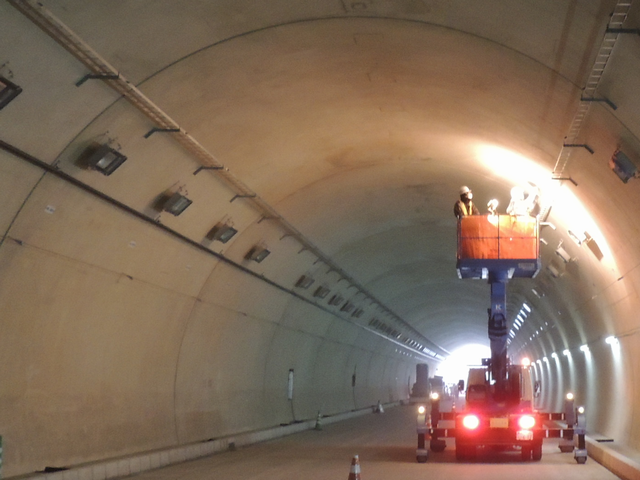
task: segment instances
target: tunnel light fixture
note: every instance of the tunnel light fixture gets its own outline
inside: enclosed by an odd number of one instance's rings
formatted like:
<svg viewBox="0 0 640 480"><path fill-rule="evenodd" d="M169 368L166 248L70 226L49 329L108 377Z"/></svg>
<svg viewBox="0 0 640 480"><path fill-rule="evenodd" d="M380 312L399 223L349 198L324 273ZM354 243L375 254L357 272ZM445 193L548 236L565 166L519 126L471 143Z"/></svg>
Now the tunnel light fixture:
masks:
<svg viewBox="0 0 640 480"><path fill-rule="evenodd" d="M554 278L558 278L560 275L560 273L558 269L552 265L551 264L547 266L547 268L550 273Z"/></svg>
<svg viewBox="0 0 640 480"><path fill-rule="evenodd" d="M631 161L627 155L618 149L613 154L609 162L609 166L623 183L627 183L630 179L638 177L638 167Z"/></svg>
<svg viewBox="0 0 640 480"><path fill-rule="evenodd" d="M225 244L239 231L229 224L225 223L219 223L213 227L209 233L207 234L207 238L213 241L219 241L224 244Z"/></svg>
<svg viewBox="0 0 640 480"><path fill-rule="evenodd" d="M328 300L329 305L333 305L333 306L341 304L344 300L345 299L341 296L337 294L331 297L329 301Z"/></svg>
<svg viewBox="0 0 640 480"><path fill-rule="evenodd" d="M124 163L127 159L127 157L118 151L105 144L93 149L93 152L88 155L86 160L86 164L88 168L99 172L106 176L110 175Z"/></svg>
<svg viewBox="0 0 640 480"><path fill-rule="evenodd" d="M614 336L610 336L605 339L605 342L609 345L613 347L615 347L619 346L619 339Z"/></svg>
<svg viewBox="0 0 640 480"><path fill-rule="evenodd" d="M547 357L545 357L547 356L543 357L543 362L549 363L549 361Z"/></svg>
<svg viewBox="0 0 640 480"><path fill-rule="evenodd" d="M568 349L564 349L566 350L563 350L563 355L568 357L572 355L571 354L569 350Z"/></svg>
<svg viewBox="0 0 640 480"><path fill-rule="evenodd" d="M298 280L295 285L297 287L303 289L308 289L315 281L314 279L309 276L303 275L298 279Z"/></svg>
<svg viewBox="0 0 640 480"><path fill-rule="evenodd" d="M245 257L247 260L251 260L260 263L271 253L268 249L262 246L256 245L249 251Z"/></svg>
<svg viewBox="0 0 640 480"><path fill-rule="evenodd" d="M590 351L588 345L585 344L581 346L580 349L582 352L587 353Z"/></svg>
<svg viewBox="0 0 640 480"><path fill-rule="evenodd" d="M531 312L531 308L525 303L523 303L523 309L527 311L529 313Z"/></svg>
<svg viewBox="0 0 640 480"><path fill-rule="evenodd" d="M556 360L558 359L558 356L556 352L553 352L551 355L552 358Z"/></svg>
<svg viewBox="0 0 640 480"><path fill-rule="evenodd" d="M0 75L0 110L10 103L10 102L22 92L22 88L18 86L4 77Z"/></svg>
<svg viewBox="0 0 640 480"><path fill-rule="evenodd" d="M330 293L330 289L328 287L324 286L320 286L314 291L313 296L319 298L326 298L329 293Z"/></svg>
<svg viewBox="0 0 640 480"><path fill-rule="evenodd" d="M578 245L580 246L585 240L586 242L586 237L585 233L577 233L570 229L569 228L568 233L569 237Z"/></svg>
<svg viewBox="0 0 640 480"><path fill-rule="evenodd" d="M354 309L355 305L352 303L348 301L340 308L340 312L341 311L348 313L352 311Z"/></svg>
<svg viewBox="0 0 640 480"><path fill-rule="evenodd" d="M574 399L574 394L570 392L569 391L566 395L566 399L569 401L575 400Z"/></svg>
<svg viewBox="0 0 640 480"><path fill-rule="evenodd" d="M557 247L555 252L565 263L569 263L571 261L571 257L569 253L562 247L563 243L564 242L560 241L558 247Z"/></svg>
<svg viewBox="0 0 640 480"><path fill-rule="evenodd" d="M192 204L192 200L189 199L185 196L178 192L175 192L167 199L162 209L167 212L175 216L179 216L181 214Z"/></svg>

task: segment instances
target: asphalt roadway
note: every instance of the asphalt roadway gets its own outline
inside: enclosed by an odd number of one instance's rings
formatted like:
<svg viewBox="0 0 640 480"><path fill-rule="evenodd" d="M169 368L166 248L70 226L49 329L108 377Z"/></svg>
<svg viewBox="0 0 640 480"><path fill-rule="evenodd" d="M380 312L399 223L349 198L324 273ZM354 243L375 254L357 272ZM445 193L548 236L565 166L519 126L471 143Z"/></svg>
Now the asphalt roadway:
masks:
<svg viewBox="0 0 640 480"><path fill-rule="evenodd" d="M311 430L290 436L139 474L137 480L281 480L325 480L348 479L353 455L359 455L362 480L442 480L465 479L518 480L572 480L606 480L618 478L590 457L584 465L578 465L570 453L560 453L555 439L545 440L542 461L521 462L519 451L493 452L480 452L475 460L459 462L455 458L455 448L452 442L443 453L430 452L428 462L421 464L416 462L415 406L401 406L389 409L381 414L371 414L323 426L321 430Z"/></svg>

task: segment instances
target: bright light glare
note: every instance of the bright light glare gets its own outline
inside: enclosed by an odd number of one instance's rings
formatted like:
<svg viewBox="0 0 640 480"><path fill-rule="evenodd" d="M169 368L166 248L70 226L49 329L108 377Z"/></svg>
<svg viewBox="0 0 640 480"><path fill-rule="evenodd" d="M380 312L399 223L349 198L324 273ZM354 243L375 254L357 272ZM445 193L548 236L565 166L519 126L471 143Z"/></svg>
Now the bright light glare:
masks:
<svg viewBox="0 0 640 480"><path fill-rule="evenodd" d="M418 413L421 415L425 414L426 410L427 409L423 406L421 404L418 408Z"/></svg>
<svg viewBox="0 0 640 480"><path fill-rule="evenodd" d="M531 429L535 426L536 420L535 422L535 417L528 415L526 415L521 417L518 421L518 424L521 429Z"/></svg>
<svg viewBox="0 0 640 480"><path fill-rule="evenodd" d="M605 257L611 258L611 251L601 231L582 204L568 187L563 187L562 182L552 179L552 175L548 168L544 167L532 160L507 149L484 144L477 148L478 159L493 172L508 180L512 185L527 186L529 182L534 182L541 190L541 200L544 205L553 205L553 214L566 223L567 228L582 235L586 230L597 243Z"/></svg>
<svg viewBox="0 0 640 480"><path fill-rule="evenodd" d="M437 374L442 376L445 383L457 383L460 379L467 380L469 365L481 365L482 359L487 358L491 356L490 347L478 344L469 344L453 351L450 356L437 367Z"/></svg>
<svg viewBox="0 0 640 480"><path fill-rule="evenodd" d="M588 345L585 344L580 347L580 350L586 353L587 352L589 352L589 348Z"/></svg>
<svg viewBox="0 0 640 480"><path fill-rule="evenodd" d="M570 392L566 394L566 399L570 401L574 399L574 394Z"/></svg>
<svg viewBox="0 0 640 480"><path fill-rule="evenodd" d="M530 366L531 364L531 362L529 358L526 357L522 359L522 365L526 366Z"/></svg>
<svg viewBox="0 0 640 480"><path fill-rule="evenodd" d="M618 346L619 344L619 342L617 338L613 336L610 336L605 339L605 341L606 343L612 346Z"/></svg>
<svg viewBox="0 0 640 480"><path fill-rule="evenodd" d="M479 427L480 422L478 417L474 415L468 415L463 418L463 426L468 429L473 430Z"/></svg>

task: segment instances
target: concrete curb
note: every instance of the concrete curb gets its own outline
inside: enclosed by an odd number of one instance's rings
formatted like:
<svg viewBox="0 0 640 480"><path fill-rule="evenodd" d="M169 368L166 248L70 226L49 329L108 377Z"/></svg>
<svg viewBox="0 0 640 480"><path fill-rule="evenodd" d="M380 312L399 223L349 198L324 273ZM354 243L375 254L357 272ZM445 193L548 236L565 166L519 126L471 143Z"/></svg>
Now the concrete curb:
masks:
<svg viewBox="0 0 640 480"><path fill-rule="evenodd" d="M625 480L640 480L640 463L627 457L613 449L608 447L603 444L598 442L593 437L585 437L588 455L609 470L614 474Z"/></svg>
<svg viewBox="0 0 640 480"><path fill-rule="evenodd" d="M208 456L240 447L275 439L315 428L316 424L316 418L299 422L257 431L248 432L221 438L117 458L74 466L63 470L52 472L38 472L31 474L16 476L11 479L19 480L105 480L128 476L151 470ZM377 405L358 410L322 417L322 421L324 425L374 413ZM400 405L400 402L385 404L386 408Z"/></svg>

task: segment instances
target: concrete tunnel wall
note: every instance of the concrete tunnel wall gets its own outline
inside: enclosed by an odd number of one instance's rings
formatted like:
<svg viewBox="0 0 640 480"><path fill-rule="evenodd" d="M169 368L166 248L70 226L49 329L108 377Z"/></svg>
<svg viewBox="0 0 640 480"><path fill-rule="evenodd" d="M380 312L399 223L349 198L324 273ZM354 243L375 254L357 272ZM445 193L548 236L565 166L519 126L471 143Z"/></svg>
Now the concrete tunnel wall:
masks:
<svg viewBox="0 0 640 480"><path fill-rule="evenodd" d="M3 190L17 194L27 177L32 179L19 214L12 219L11 232L2 245L1 260L0 302L3 306L2 347L3 408L0 417L5 445L5 471L8 476L38 470L48 466L63 466L176 445L313 418L319 410L324 416L406 398L415 367L394 345L336 315L328 313L210 255L53 176L3 153ZM294 399L289 403L287 393L289 368L294 370ZM273 276L265 261L263 275ZM46 207L55 205L55 211L47 214Z"/></svg>
<svg viewBox="0 0 640 480"><path fill-rule="evenodd" d="M9 63L0 73L13 72L24 92L0 112L0 138L43 163L0 148L0 230L0 431L5 443L4 475L15 476L51 466L69 466L272 426L405 398L415 375L414 364L428 359L370 325L374 317L410 336L405 325L384 316L378 304L243 200L211 172L194 173L201 164L166 134L145 137L151 122L104 83L91 81L75 86L88 70L5 1L0 6L0 43ZM581 28L570 31L566 57L545 28L533 38L518 35L529 20L555 26L532 5L520 22L479 21L482 12L458 18L433 12L397 13L395 2L377 3L379 18L313 19L351 14L334 5L306 5L292 13L287 6L264 14L277 28L262 31L261 14L236 24L227 11L225 28L184 30L188 46L162 36L163 49L152 50L152 36L127 47L126 9L113 13L126 35L108 40L88 28L83 15L110 22L101 5L85 11L44 2L66 18L151 96L186 122L184 126L250 184L383 300L402 310L424 336L447 348L486 338L485 323L466 320L486 308L488 285L454 283L455 223L451 217L449 194L469 178L477 179L477 199L511 187L461 147L472 136L487 137L535 157L550 171L579 96L584 72L613 1L571 10ZM534 284L545 296L533 296L530 283L515 280L509 287L509 312L517 312L525 301L534 310L513 343L513 351L536 360L536 376L544 382L539 408L557 411L568 389L588 408L589 429L640 450L638 340L640 239L639 190L633 180L624 186L607 165L609 154L622 143L634 150L640 130L635 74L638 70L638 48L626 37L622 56L613 59L601 90L620 104L615 116L600 106L592 110L583 133L597 153L575 152L571 174L580 188L569 187L597 220L607 252L602 261L567 237L570 218L555 205L549 219L558 229L544 228L543 270ZM90 144L111 141L130 156L126 164L109 178L81 167L77 161ZM177 218L156 208L160 195L174 191L186 192L195 202ZM363 310L356 318L312 294L322 284ZM206 239L212 225L230 218L240 233L228 245ZM400 46L412 61L401 65L401 82L381 67ZM296 73L295 98L313 99L301 107L286 102L283 72ZM351 81L341 70L374 62L371 76ZM244 259L256 244L267 245L272 254L261 264ZM294 404L286 399L289 368L295 371ZM561 240L574 261L564 264L554 251ZM302 274L316 279L309 291L294 286ZM419 95L430 75L437 79L435 93ZM276 61L263 57L281 41L284 47ZM617 351L603 342L611 334L620 338ZM423 58L425 46L448 54ZM437 128L448 121L461 137ZM182 25L173 12L164 28ZM434 119L420 113L437 102ZM491 86L508 76L512 81L493 91ZM457 67L464 75L437 77ZM361 40L355 53L341 47ZM431 183L415 186L414 178L428 178ZM386 125L396 133L386 145ZM430 137L411 142L421 129ZM288 41L302 37L300 51ZM394 48L380 48L386 35ZM216 88L196 90L203 81ZM430 284L423 276L447 280ZM500 70L486 66L504 60ZM139 61L145 48L154 53ZM588 343L589 357L578 349ZM388 163L385 154L399 150ZM164 23L149 22L151 31Z"/></svg>

